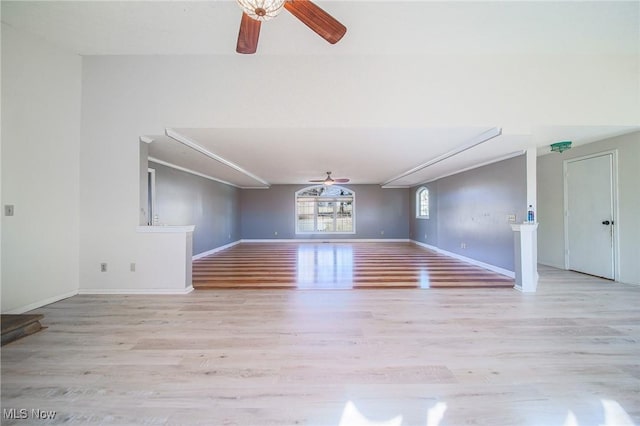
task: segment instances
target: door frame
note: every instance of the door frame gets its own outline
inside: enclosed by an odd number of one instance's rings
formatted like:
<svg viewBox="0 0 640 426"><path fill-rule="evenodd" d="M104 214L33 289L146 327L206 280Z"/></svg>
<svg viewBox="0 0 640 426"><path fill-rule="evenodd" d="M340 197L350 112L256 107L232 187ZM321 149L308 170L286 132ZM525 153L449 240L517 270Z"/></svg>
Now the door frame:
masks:
<svg viewBox="0 0 640 426"><path fill-rule="evenodd" d="M156 220L157 215L156 208L156 170L153 168L148 168L147 173L147 183L148 191L147 198L148 222L148 226L153 226L158 224Z"/></svg>
<svg viewBox="0 0 640 426"><path fill-rule="evenodd" d="M563 195L564 209L564 266L567 271L569 268L569 239L568 192L568 167L569 163L608 155L612 156L611 168L612 182L612 219L614 223L612 225L612 247L613 265L614 281L619 281L619 277L620 273L619 268L619 216L618 201L619 197L618 178L618 150L614 149L572 158L563 161L563 169L564 191Z"/></svg>

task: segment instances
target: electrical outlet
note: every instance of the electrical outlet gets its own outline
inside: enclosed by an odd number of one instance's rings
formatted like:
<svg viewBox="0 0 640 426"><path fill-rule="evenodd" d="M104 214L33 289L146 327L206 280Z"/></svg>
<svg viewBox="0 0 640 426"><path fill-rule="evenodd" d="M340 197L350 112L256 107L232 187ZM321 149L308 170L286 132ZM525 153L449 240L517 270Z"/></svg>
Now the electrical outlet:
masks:
<svg viewBox="0 0 640 426"><path fill-rule="evenodd" d="M136 263L132 262L131 264L130 262L130 270L131 272L135 272L136 270Z"/></svg>
<svg viewBox="0 0 640 426"><path fill-rule="evenodd" d="M461 244L461 248L464 249L468 248L466 247L466 243L462 242Z"/></svg>
<svg viewBox="0 0 640 426"><path fill-rule="evenodd" d="M384 232L386 231L382 230L380 231L380 235L384 235Z"/></svg>
<svg viewBox="0 0 640 426"><path fill-rule="evenodd" d="M427 237L427 233L424 234L424 238L426 241Z"/></svg>
<svg viewBox="0 0 640 426"><path fill-rule="evenodd" d="M101 263L100 266L100 271L103 272L107 272L107 263Z"/></svg>
<svg viewBox="0 0 640 426"><path fill-rule="evenodd" d="M5 216L13 216L14 214L14 205L10 205L8 204L4 206L5 212Z"/></svg>
<svg viewBox="0 0 640 426"><path fill-rule="evenodd" d="M275 231L274 234L276 237L278 235L278 231Z"/></svg>
<svg viewBox="0 0 640 426"><path fill-rule="evenodd" d="M516 215L514 214L511 214L507 215L507 221L510 223L515 223L516 221Z"/></svg>

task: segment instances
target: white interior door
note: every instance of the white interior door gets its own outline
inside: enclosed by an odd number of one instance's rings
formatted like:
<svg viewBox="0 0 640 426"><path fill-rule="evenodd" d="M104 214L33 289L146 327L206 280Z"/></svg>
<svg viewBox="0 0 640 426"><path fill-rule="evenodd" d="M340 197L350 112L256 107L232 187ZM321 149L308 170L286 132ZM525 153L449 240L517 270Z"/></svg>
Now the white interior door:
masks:
<svg viewBox="0 0 640 426"><path fill-rule="evenodd" d="M583 159L569 160L565 162L566 171L565 175L566 183L565 187L567 244L567 268L573 270L611 279L614 279L614 234L615 230L614 215L614 164L612 152L601 155Z"/></svg>

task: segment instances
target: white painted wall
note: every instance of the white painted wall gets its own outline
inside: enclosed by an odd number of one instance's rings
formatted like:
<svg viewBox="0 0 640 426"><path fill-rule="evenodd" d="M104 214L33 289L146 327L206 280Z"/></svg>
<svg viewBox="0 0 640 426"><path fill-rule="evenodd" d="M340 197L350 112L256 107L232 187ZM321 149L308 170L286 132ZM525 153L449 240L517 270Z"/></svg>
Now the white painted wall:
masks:
<svg viewBox="0 0 640 426"><path fill-rule="evenodd" d="M131 253L134 261L126 265L114 262L106 262L108 266L107 271L99 273L103 279L81 282L80 294L183 294L193 290L191 269L193 236L193 227L177 226L142 226L138 228L134 249Z"/></svg>
<svg viewBox="0 0 640 426"><path fill-rule="evenodd" d="M538 220L540 224L538 230L538 254L540 263L564 269L564 206L563 161L569 159L611 150L618 150L618 176L619 190L618 194L619 212L618 230L620 253L619 261L620 269L620 282L640 284L640 228L638 220L640 209L640 191L637 187L640 183L640 132L633 133L573 148L561 154L553 153L538 157Z"/></svg>
<svg viewBox="0 0 640 426"><path fill-rule="evenodd" d="M17 32L2 23L2 204L14 204L16 214L12 217L2 216L2 312L22 312L76 293L78 289L79 247L79 182L81 98L81 56L61 50L42 41Z"/></svg>
<svg viewBox="0 0 640 426"><path fill-rule="evenodd" d="M531 125L588 125L599 124L636 125L640 107L637 76L640 71L637 56L631 55L463 55L415 56L388 55L352 56L271 56L249 55L190 56L91 56L84 59L85 78L84 82L87 131L121 118L124 129L148 130L148 134L162 134L165 127L248 127L311 126L315 127L404 126L500 126L506 129L531 129ZM613 101L618 107L608 108Z"/></svg>

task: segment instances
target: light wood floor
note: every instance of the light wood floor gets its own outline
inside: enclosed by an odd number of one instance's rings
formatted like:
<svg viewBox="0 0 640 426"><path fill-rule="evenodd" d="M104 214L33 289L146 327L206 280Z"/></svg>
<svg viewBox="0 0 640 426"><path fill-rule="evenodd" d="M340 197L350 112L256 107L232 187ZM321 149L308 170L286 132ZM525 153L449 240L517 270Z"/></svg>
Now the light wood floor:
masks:
<svg viewBox="0 0 640 426"><path fill-rule="evenodd" d="M512 289L385 289L350 291L210 290L179 296L77 296L33 311L44 315L45 330L1 348L2 409L56 410L53 422L3 420L3 424L143 425L357 425L358 414L377 422L402 417L401 425L545 425L572 426L640 424L640 287L615 283L575 273L543 268L537 294L524 294Z"/></svg>
<svg viewBox="0 0 640 426"><path fill-rule="evenodd" d="M513 279L409 243L244 243L195 261L193 265L193 284L196 289L227 288L285 288L318 289L386 288L513 287Z"/></svg>

